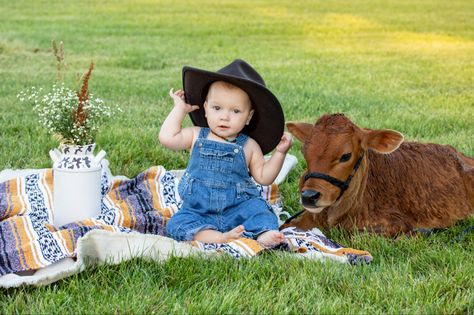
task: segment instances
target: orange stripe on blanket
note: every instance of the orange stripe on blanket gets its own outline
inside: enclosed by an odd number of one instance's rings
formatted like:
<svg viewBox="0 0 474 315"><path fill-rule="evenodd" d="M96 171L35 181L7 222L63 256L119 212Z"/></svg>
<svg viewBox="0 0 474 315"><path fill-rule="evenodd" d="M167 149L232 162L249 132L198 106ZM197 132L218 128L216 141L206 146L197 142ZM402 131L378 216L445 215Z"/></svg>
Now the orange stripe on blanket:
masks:
<svg viewBox="0 0 474 315"><path fill-rule="evenodd" d="M58 230L52 234L56 234L56 237L61 240L63 246L69 255L73 255L74 252L77 246L77 243L74 237L74 230L72 229L65 229L61 230Z"/></svg>
<svg viewBox="0 0 474 315"><path fill-rule="evenodd" d="M13 195L18 195L18 181L19 179L17 177L16 179L12 179L8 181L7 181L9 188L9 193Z"/></svg>
<svg viewBox="0 0 474 315"><path fill-rule="evenodd" d="M21 181L20 179L13 179L6 182L7 184L7 197L6 195L7 203L7 208L5 214L3 218L0 218L3 220L7 218L12 217L19 214L23 214L26 210L23 199L22 199Z"/></svg>
<svg viewBox="0 0 474 315"><path fill-rule="evenodd" d="M30 220L26 218L23 221L26 235L27 233L27 239L25 243L29 245L29 249L26 254L27 258L27 262L31 269L37 269L44 266L41 260L42 256L37 245L35 241L37 237Z"/></svg>
<svg viewBox="0 0 474 315"><path fill-rule="evenodd" d="M3 221L3 219L11 217L25 213L26 209L23 205L23 201L21 197L20 196L16 196L10 195L8 199L9 207L9 208L6 213L4 218L2 218Z"/></svg>
<svg viewBox="0 0 474 315"><path fill-rule="evenodd" d="M53 233L54 234L56 234L57 240L58 238L61 242L62 246L67 252L67 253L71 255L74 251L75 247L75 242L72 241L71 237L71 233L70 229L64 229Z"/></svg>
<svg viewBox="0 0 474 315"><path fill-rule="evenodd" d="M119 225L125 227L129 228L133 228L136 222L135 221L137 220L134 220L135 216L133 209L129 203L128 203L124 200L118 200L118 201L114 203L116 207L118 207L120 214L122 218L122 222L119 223Z"/></svg>
<svg viewBox="0 0 474 315"><path fill-rule="evenodd" d="M334 251L335 250L329 250L323 247L312 241L309 242L316 248L320 250L325 253L328 253L333 254L339 256L343 256L347 254L363 255L367 255L371 256L370 252L358 250L350 248L340 248Z"/></svg>
<svg viewBox="0 0 474 315"><path fill-rule="evenodd" d="M47 197L48 197L46 201L48 209L52 210L53 208L53 203L52 205L53 199L53 173L52 169L47 169L43 174L42 178L42 182L46 191Z"/></svg>
<svg viewBox="0 0 474 315"><path fill-rule="evenodd" d="M279 189L277 184L273 183L273 184L266 186L262 186L262 197L272 205L275 204L275 203L280 197Z"/></svg>
<svg viewBox="0 0 474 315"><path fill-rule="evenodd" d="M101 229L106 231L117 232L119 231L117 227L109 225L103 225L102 224Z"/></svg>
<svg viewBox="0 0 474 315"><path fill-rule="evenodd" d="M114 180L111 186L111 188L109 194L115 194L117 193L116 189L125 181L122 180Z"/></svg>
<svg viewBox="0 0 474 315"><path fill-rule="evenodd" d="M269 200L271 204L274 204L279 197L280 197L279 189L277 184L273 183L270 187L270 192Z"/></svg>
<svg viewBox="0 0 474 315"><path fill-rule="evenodd" d="M32 244L34 241L32 233L32 230L29 230L27 219L26 217L21 216L15 219L18 233L22 245L21 246L24 256L26 264L28 267L28 269L36 269L39 267L38 262L34 257L33 248L36 244Z"/></svg>
<svg viewBox="0 0 474 315"><path fill-rule="evenodd" d="M129 215L130 219L130 223L129 228L133 229L136 225L137 220L136 219L135 209L133 207L129 202L125 202L127 206L127 212Z"/></svg>
<svg viewBox="0 0 474 315"><path fill-rule="evenodd" d="M120 216L120 220L119 225L122 226L129 227L131 222L131 220L130 215L128 209L128 205L123 201L121 200L114 203L117 208L118 208L117 212Z"/></svg>
<svg viewBox="0 0 474 315"><path fill-rule="evenodd" d="M68 229L68 233L69 239L68 237L67 245L71 244L71 253L75 250L77 246L77 242L75 238L75 234L74 230L70 229ZM69 250L69 247L68 248Z"/></svg>
<svg viewBox="0 0 474 315"><path fill-rule="evenodd" d="M244 250L250 255L253 256L257 254L263 250L264 248L255 240L247 238L242 238L229 242L237 245Z"/></svg>
<svg viewBox="0 0 474 315"><path fill-rule="evenodd" d="M5 188L6 192L5 196L7 204L7 208L6 208L4 216L0 218L2 220L3 220L10 217L12 212L15 205L15 204L12 199L13 199L13 197L12 188L16 186L16 182L12 187L12 180L5 182Z"/></svg>
<svg viewBox="0 0 474 315"><path fill-rule="evenodd" d="M154 168L150 168L151 172L147 172L146 176L146 180L145 184L147 188L151 194L152 198L152 202L153 208L158 210L158 211L164 215L164 213L162 205L161 197L159 193L160 189L159 178L162 172L163 172L163 168L152 167Z"/></svg>
<svg viewBox="0 0 474 315"><path fill-rule="evenodd" d="M371 256L371 254L370 253L366 251L358 250L350 248L342 248L336 251L339 252L340 252L345 255L349 254L360 255L366 255Z"/></svg>

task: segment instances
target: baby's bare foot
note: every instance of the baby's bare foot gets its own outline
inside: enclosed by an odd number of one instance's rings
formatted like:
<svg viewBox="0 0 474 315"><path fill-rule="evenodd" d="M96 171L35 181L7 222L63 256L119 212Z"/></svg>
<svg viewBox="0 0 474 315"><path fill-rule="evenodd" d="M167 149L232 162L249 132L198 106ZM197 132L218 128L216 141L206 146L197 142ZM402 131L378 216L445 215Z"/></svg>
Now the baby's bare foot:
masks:
<svg viewBox="0 0 474 315"><path fill-rule="evenodd" d="M283 234L275 230L272 230L265 232L258 236L257 241L261 246L266 247L272 247L277 245L285 241L285 238Z"/></svg>
<svg viewBox="0 0 474 315"><path fill-rule="evenodd" d="M237 239L241 237L243 232L245 232L245 230L244 226L240 225L235 228L229 231L222 234L223 236L223 242L228 242Z"/></svg>

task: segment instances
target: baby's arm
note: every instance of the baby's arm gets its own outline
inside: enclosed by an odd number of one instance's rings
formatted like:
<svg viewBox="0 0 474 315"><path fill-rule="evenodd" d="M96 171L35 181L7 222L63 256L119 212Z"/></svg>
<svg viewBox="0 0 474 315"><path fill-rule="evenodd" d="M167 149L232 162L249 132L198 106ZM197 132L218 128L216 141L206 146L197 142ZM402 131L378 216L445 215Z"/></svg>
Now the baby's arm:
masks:
<svg viewBox="0 0 474 315"><path fill-rule="evenodd" d="M196 127L186 128L182 129L181 125L187 114L199 108L199 106L185 103L184 98L184 91L180 90L173 93L173 89L171 89L169 93L170 97L174 100L174 107L168 115L161 127L159 134L159 140L162 145L170 149L177 150L189 149L192 145L193 140L196 132Z"/></svg>
<svg viewBox="0 0 474 315"><path fill-rule="evenodd" d="M262 185L268 185L272 184L280 171L284 161L286 154L292 145L292 139L290 135L285 133L282 137L279 144L278 144L274 153L268 161L266 161L258 144L253 140L248 142L251 153L249 164L249 169L251 174L255 181Z"/></svg>

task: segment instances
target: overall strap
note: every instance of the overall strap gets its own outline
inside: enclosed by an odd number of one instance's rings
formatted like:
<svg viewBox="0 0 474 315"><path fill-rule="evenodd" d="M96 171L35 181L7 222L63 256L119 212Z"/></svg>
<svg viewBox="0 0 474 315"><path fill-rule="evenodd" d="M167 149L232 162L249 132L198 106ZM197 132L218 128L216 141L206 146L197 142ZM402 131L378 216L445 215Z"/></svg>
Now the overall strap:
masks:
<svg viewBox="0 0 474 315"><path fill-rule="evenodd" d="M206 139L209 133L210 129L205 127L201 127L200 130L198 137L198 139Z"/></svg>
<svg viewBox="0 0 474 315"><path fill-rule="evenodd" d="M244 147L244 146L247 141L249 137L246 135L242 133L240 133L236 140L236 144L241 146Z"/></svg>

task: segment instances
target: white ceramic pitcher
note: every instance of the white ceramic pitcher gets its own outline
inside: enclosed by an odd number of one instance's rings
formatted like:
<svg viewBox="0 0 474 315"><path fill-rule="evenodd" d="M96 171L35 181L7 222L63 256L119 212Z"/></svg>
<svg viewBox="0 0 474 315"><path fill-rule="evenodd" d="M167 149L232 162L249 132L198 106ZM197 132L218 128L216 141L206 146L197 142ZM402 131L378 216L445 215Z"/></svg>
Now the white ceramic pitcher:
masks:
<svg viewBox="0 0 474 315"><path fill-rule="evenodd" d="M102 149L96 156L92 155L96 144L84 145L67 145L61 144L61 151L55 149L50 151L49 153L53 161L53 195L54 201L53 212L54 216L53 222L56 228L68 223L93 217L101 213L101 160L105 157L106 153Z"/></svg>

